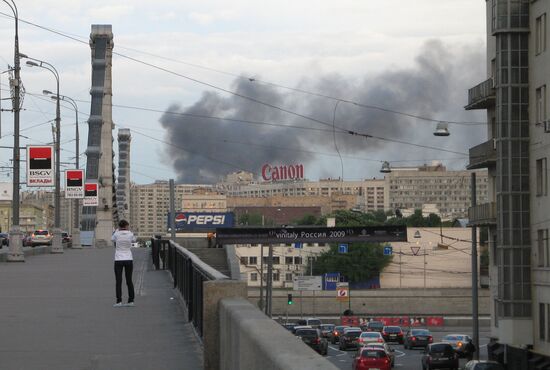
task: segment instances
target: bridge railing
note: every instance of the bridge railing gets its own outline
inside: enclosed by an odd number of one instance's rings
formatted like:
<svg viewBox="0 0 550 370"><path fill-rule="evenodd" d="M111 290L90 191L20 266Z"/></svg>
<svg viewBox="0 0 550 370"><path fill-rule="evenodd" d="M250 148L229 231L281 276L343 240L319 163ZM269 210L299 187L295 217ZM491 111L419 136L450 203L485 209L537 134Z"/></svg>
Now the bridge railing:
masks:
<svg viewBox="0 0 550 370"><path fill-rule="evenodd" d="M193 324L201 338L203 337L203 329L204 325L203 316L203 311L204 293L203 283L207 281L226 280L230 278L205 263L193 253L170 240L158 239L152 239L153 259L153 263L156 269L160 269L169 270L172 276L173 282L173 287L180 292L187 309L188 319Z"/></svg>

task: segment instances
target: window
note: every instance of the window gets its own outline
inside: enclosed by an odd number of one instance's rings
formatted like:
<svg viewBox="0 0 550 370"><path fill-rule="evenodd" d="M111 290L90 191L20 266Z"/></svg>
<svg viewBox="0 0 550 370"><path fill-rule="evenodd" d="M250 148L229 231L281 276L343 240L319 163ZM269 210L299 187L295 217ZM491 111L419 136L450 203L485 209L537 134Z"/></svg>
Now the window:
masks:
<svg viewBox="0 0 550 370"><path fill-rule="evenodd" d="M249 257L249 265L257 265L257 258L256 256L253 256Z"/></svg>
<svg viewBox="0 0 550 370"><path fill-rule="evenodd" d="M255 273L251 273L250 276L250 280L255 282L256 281L258 280L258 273L254 272Z"/></svg>
<svg viewBox="0 0 550 370"><path fill-rule="evenodd" d="M246 265L248 265L248 257L243 256L241 257L240 258L241 264Z"/></svg>
<svg viewBox="0 0 550 370"><path fill-rule="evenodd" d="M302 263L302 257L294 257L294 264L299 265L303 264Z"/></svg>
<svg viewBox="0 0 550 370"><path fill-rule="evenodd" d="M536 107L535 105L536 111L536 123L538 124L542 124L546 118L546 85L544 85L536 89Z"/></svg>
<svg viewBox="0 0 550 370"><path fill-rule="evenodd" d="M548 229L541 229L537 231L537 246L538 256L537 267L546 267L550 266L550 252L548 248L549 243L548 242Z"/></svg>
<svg viewBox="0 0 550 370"><path fill-rule="evenodd" d="M536 37L535 41L536 43L535 48L536 54L540 54L546 50L546 14L542 14L540 17L536 18Z"/></svg>
<svg viewBox="0 0 550 370"><path fill-rule="evenodd" d="M273 264L280 264L280 257L276 256L278 257L272 257L273 259Z"/></svg>
<svg viewBox="0 0 550 370"><path fill-rule="evenodd" d="M539 196L547 195L547 167L546 158L536 159L536 195Z"/></svg>
<svg viewBox="0 0 550 370"><path fill-rule="evenodd" d="M277 271L276 273L273 273L273 281L279 281L280 279L280 275Z"/></svg>
<svg viewBox="0 0 550 370"><path fill-rule="evenodd" d="M543 340L543 342L546 338L546 308L544 303L539 303L539 339Z"/></svg>
<svg viewBox="0 0 550 370"><path fill-rule="evenodd" d="M293 274L291 273L286 273L285 276L285 281L289 282L293 281Z"/></svg>
<svg viewBox="0 0 550 370"><path fill-rule="evenodd" d="M285 263L286 265L290 265L293 264L294 258L292 257L287 257L289 256L285 257Z"/></svg>

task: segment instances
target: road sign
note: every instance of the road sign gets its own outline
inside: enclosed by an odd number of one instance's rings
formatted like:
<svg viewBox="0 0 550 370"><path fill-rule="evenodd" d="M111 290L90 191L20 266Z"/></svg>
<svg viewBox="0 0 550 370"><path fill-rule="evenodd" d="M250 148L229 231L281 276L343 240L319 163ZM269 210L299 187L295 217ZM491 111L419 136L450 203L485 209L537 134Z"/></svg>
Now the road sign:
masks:
<svg viewBox="0 0 550 370"><path fill-rule="evenodd" d="M420 249L420 247L416 246L411 246L411 250L414 256L417 256Z"/></svg>
<svg viewBox="0 0 550 370"><path fill-rule="evenodd" d="M338 252L343 254L348 253L348 244L344 243L340 243L342 244L339 244L338 248Z"/></svg>
<svg viewBox="0 0 550 370"><path fill-rule="evenodd" d="M347 287L337 287L337 291L336 289L337 295L337 299L340 301L348 301L349 299L349 288Z"/></svg>
<svg viewBox="0 0 550 370"><path fill-rule="evenodd" d="M322 276L293 276L293 290L298 291L322 291Z"/></svg>
<svg viewBox="0 0 550 370"><path fill-rule="evenodd" d="M383 254L386 255L392 255L393 253L392 246L387 245L385 246L384 247Z"/></svg>
<svg viewBox="0 0 550 370"><path fill-rule="evenodd" d="M294 248L299 249L303 249L303 243L299 242L295 243L294 244Z"/></svg>

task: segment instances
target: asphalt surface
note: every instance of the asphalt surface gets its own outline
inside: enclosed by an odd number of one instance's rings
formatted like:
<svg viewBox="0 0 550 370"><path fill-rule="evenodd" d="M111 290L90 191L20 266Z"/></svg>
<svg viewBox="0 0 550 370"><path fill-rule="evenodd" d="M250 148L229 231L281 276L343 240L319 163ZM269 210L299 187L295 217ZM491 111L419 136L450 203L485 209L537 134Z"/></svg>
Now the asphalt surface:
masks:
<svg viewBox="0 0 550 370"><path fill-rule="evenodd" d="M396 356L394 369L399 370L422 370L421 360L424 351L420 348L405 350L402 345L391 343L390 345L395 351ZM339 351L337 342L335 345L329 343L329 351L327 359L340 369L351 370L353 361L356 351L352 350L346 351ZM445 334L466 334L471 335L471 331L464 328L448 328L444 331L431 331L435 342L439 341ZM487 351L486 346L489 341L488 336L489 332L480 332L480 359L487 359ZM464 366L467 360L460 358L460 366Z"/></svg>
<svg viewBox="0 0 550 370"><path fill-rule="evenodd" d="M181 305L175 295L167 271L152 271L150 249L140 248L134 250L134 268L133 279L136 292L135 307L113 307L115 299L114 295L113 248L91 249L67 250L62 254L49 254L27 257L24 263L0 263L0 369L19 370L39 369L44 370L113 370L120 369L149 370L164 369L193 370L202 368L202 350L191 326L186 320ZM127 290L123 282L123 299L127 299Z"/></svg>

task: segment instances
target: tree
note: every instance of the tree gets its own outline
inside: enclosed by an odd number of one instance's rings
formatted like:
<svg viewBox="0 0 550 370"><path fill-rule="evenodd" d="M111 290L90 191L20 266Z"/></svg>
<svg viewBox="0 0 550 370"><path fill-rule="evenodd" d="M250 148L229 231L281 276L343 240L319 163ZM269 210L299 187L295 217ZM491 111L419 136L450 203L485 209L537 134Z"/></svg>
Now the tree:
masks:
<svg viewBox="0 0 550 370"><path fill-rule="evenodd" d="M309 214L306 214L300 219L295 220L291 223L294 225L299 225L297 226L304 225L308 226L311 225L316 225L318 221L317 217L313 215Z"/></svg>
<svg viewBox="0 0 550 370"><path fill-rule="evenodd" d="M266 221L262 222L262 215L254 213L248 213L241 215L238 220L239 225L258 226L262 226L265 222Z"/></svg>
<svg viewBox="0 0 550 370"><path fill-rule="evenodd" d="M425 220L425 226L430 227L439 227L441 224L441 220L440 216L437 215L431 212Z"/></svg>
<svg viewBox="0 0 550 370"><path fill-rule="evenodd" d="M392 257L383 255L383 246L378 244L366 243L354 243L349 245L348 252L344 254L338 253L338 245L331 245L329 250L321 254L313 263L313 275L319 275L331 272L338 272L347 277L348 281L353 283L365 281L378 276L383 269L391 263ZM311 267L312 266L308 266L308 271Z"/></svg>

